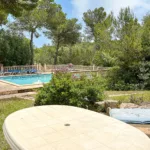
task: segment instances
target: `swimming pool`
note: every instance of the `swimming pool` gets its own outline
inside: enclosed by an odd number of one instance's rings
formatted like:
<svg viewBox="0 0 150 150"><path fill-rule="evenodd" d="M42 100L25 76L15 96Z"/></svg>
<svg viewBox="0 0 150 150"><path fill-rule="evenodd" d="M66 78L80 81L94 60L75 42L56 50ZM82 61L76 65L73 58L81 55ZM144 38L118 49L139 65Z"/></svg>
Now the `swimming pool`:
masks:
<svg viewBox="0 0 150 150"><path fill-rule="evenodd" d="M18 76L14 76L0 77L0 81L1 80L9 82L20 85L24 85L35 84L46 83L50 81L52 77L52 74L37 74L35 75L30 75Z"/></svg>

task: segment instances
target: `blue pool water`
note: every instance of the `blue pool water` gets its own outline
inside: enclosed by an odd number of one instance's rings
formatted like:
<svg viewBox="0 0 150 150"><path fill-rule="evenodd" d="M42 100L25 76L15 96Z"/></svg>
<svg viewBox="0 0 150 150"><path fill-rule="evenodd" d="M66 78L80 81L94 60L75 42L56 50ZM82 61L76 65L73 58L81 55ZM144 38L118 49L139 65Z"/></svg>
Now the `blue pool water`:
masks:
<svg viewBox="0 0 150 150"><path fill-rule="evenodd" d="M23 85L33 84L46 83L50 81L52 77L52 74L38 74L34 75L30 75L18 76L14 76L0 77L0 80L2 80L16 84Z"/></svg>

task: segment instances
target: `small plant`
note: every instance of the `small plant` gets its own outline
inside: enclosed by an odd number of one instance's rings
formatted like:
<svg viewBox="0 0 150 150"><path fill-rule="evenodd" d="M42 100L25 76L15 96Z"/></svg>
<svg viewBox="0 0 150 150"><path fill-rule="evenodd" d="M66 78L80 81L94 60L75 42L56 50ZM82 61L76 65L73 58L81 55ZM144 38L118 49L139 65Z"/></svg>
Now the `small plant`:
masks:
<svg viewBox="0 0 150 150"><path fill-rule="evenodd" d="M139 105L143 102L144 102L143 96L139 97L137 97L133 95L131 95L129 101L130 99L130 103L133 103Z"/></svg>
<svg viewBox="0 0 150 150"><path fill-rule="evenodd" d="M54 105L52 104L59 105L68 105L86 108L90 109L91 107L92 109L96 101L100 101L104 99L103 98L104 94L103 95L104 90L104 86L105 86L104 82L101 77L92 76L92 78L88 78L87 76L81 75L80 74L80 78L74 78L72 74L68 73L57 72L57 74L54 74L52 79L51 82L45 85L44 86L39 92L36 98L35 105Z"/></svg>

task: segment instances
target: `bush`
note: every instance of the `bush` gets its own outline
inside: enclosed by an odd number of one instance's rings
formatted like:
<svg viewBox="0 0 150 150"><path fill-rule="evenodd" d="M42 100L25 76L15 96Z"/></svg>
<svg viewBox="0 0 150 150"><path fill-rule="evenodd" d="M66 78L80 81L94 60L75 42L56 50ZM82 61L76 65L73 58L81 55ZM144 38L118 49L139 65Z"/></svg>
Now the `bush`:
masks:
<svg viewBox="0 0 150 150"><path fill-rule="evenodd" d="M149 91L150 87L150 62L148 61L144 61L146 62L140 62L139 65L139 72L138 77L140 81L142 89L148 89Z"/></svg>
<svg viewBox="0 0 150 150"><path fill-rule="evenodd" d="M132 103L139 105L144 102L144 100L143 96L137 96L139 97L132 95L131 95L129 99L131 104Z"/></svg>
<svg viewBox="0 0 150 150"><path fill-rule="evenodd" d="M95 102L103 100L104 86L104 82L101 77L91 76L76 75L76 76L69 73L63 73L59 72L59 73L53 75L52 80L41 89L38 94L36 98L35 105L68 105L86 108L93 108Z"/></svg>
<svg viewBox="0 0 150 150"><path fill-rule="evenodd" d="M139 71L138 69L140 68L133 66L132 67L126 68L115 67L111 69L108 73L107 80L107 89L110 90L124 91L133 90L137 90L142 89L142 84L141 84L139 79L138 76Z"/></svg>

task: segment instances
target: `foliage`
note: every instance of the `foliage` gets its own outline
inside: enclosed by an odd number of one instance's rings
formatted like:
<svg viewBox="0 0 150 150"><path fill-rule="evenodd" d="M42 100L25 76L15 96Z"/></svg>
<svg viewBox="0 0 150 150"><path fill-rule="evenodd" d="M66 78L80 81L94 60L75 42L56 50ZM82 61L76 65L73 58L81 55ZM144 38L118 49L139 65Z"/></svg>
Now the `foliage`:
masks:
<svg viewBox="0 0 150 150"><path fill-rule="evenodd" d="M55 52L55 47L53 46L44 45L42 48L36 48L35 51L35 55L34 59L36 63L41 63L42 65L47 64L53 64L54 60Z"/></svg>
<svg viewBox="0 0 150 150"><path fill-rule="evenodd" d="M104 22L107 16L107 14L104 9L103 7L99 7L101 8L97 8L92 11L93 10L89 10L83 14L83 20L85 23L87 27L86 30L86 34L87 32L89 36L92 37L96 37L94 36L95 32L95 25L99 23L100 23L100 24Z"/></svg>
<svg viewBox="0 0 150 150"><path fill-rule="evenodd" d="M9 150L10 148L5 139L4 136L2 128L5 118L10 114L16 111L24 108L31 107L33 104L33 102L28 100L18 99L19 98L14 98L12 99L8 99L0 100L0 150Z"/></svg>
<svg viewBox="0 0 150 150"><path fill-rule="evenodd" d="M35 37L37 38L41 35L38 33L38 29L39 30L43 27L45 22L47 18L47 10L46 6L48 5L49 7L53 6L53 0L48 0L46 1L39 1L38 6L34 9L30 11L23 11L21 16L17 18L16 17L15 23L14 21L11 25L10 23L10 28L13 30L18 30L16 31L20 30L21 32L25 31L29 32L30 36L30 43L31 59L30 64L34 64L34 56L33 39Z"/></svg>
<svg viewBox="0 0 150 150"><path fill-rule="evenodd" d="M45 85L44 86L39 92L39 93L37 96L35 103L35 105L51 105L55 104L60 105L68 105L86 108L87 107L92 107L96 101L100 101L103 100L104 81L99 77L89 75L85 76L81 75L81 76L77 74L73 75L72 74L64 73L59 72L59 73L53 75L53 77L50 83Z"/></svg>
<svg viewBox="0 0 150 150"><path fill-rule="evenodd" d="M148 14L144 17L143 22L143 28L142 41L142 45L144 57L146 61L150 61L150 14Z"/></svg>
<svg viewBox="0 0 150 150"><path fill-rule="evenodd" d="M134 95L131 95L129 101L130 99L130 103L133 103L139 105L144 102L143 96L139 97L135 97Z"/></svg>
<svg viewBox="0 0 150 150"><path fill-rule="evenodd" d="M54 64L57 64L58 60L58 55L60 46L67 45L73 45L77 42L79 41L80 33L79 31L81 28L80 24L77 24L77 20L78 21L76 18L70 19L66 19L66 15L62 12L62 8L59 6L55 6L57 11L53 12L52 19L46 21L46 27L48 30L45 34L48 38L52 39L52 40L56 47L56 50L54 60Z"/></svg>
<svg viewBox="0 0 150 150"><path fill-rule="evenodd" d="M148 62L139 62L138 64L130 66L127 68L123 68L117 67L117 68L115 67L108 72L108 89L111 90L134 90L141 89L141 90L145 89L149 89L150 87L150 63Z"/></svg>
<svg viewBox="0 0 150 150"><path fill-rule="evenodd" d="M0 30L0 63L4 64L5 66L16 65L24 65L29 64L31 55L29 45L29 40L27 39L22 35L16 34L17 33L12 33L9 31Z"/></svg>
<svg viewBox="0 0 150 150"><path fill-rule="evenodd" d="M71 63L75 65L92 65L93 58L94 56L94 52L93 50L94 44L89 42L81 42L83 43L79 43L72 46L64 46L60 47L60 49L58 53L57 64L66 64ZM53 46L44 45L44 46L35 50L35 61L38 63L40 63L45 64L43 63L49 64L53 64L55 55L55 47ZM98 65L100 64L95 61L95 64ZM102 63L101 63L102 66L104 64Z"/></svg>
<svg viewBox="0 0 150 150"><path fill-rule="evenodd" d="M110 77L108 81L109 85L108 84L109 89L116 90L129 90L144 89L148 83L149 81L149 72L148 65L143 66L141 61L144 60L144 51L142 47L142 41L143 29L138 22L134 15L131 11L130 8L124 8L126 9L121 9L118 19L115 20L115 28L116 36L119 40L118 46L117 47L120 52L118 56L118 68L114 69L110 72L109 77Z"/></svg>
<svg viewBox="0 0 150 150"><path fill-rule="evenodd" d="M140 88L145 89L150 89L150 62L148 61L143 61L145 62L140 62L139 67L139 71L138 76L140 84L141 82L142 87Z"/></svg>
<svg viewBox="0 0 150 150"><path fill-rule="evenodd" d="M122 91L115 91L113 92L109 92L111 93L107 92L107 93L109 97L109 99L113 99L121 102L122 103L129 103L131 102L139 104L143 102L146 103L146 102L150 102L150 91L127 91L125 93ZM130 95L125 95L128 93ZM114 96L109 96L109 95L113 95Z"/></svg>
<svg viewBox="0 0 150 150"><path fill-rule="evenodd" d="M90 9L88 12L84 13L84 17L83 20L85 21L88 31L91 31L90 35L93 35L95 40L95 47L93 48L94 54L92 60L92 64L94 64L102 66L107 66L109 67L115 65L115 61L117 61L115 55L115 51L113 47L112 37L113 29L113 22L114 16L113 18L113 13L110 13L108 16L107 13L103 10L105 9L101 7L92 11ZM113 52L112 50L113 48Z"/></svg>
<svg viewBox="0 0 150 150"><path fill-rule="evenodd" d="M118 57L117 57L119 53L118 52L118 51L107 49L108 50L97 51L96 53L93 61L95 65L99 66L108 67L112 67L116 65L117 63L118 65Z"/></svg>
<svg viewBox="0 0 150 150"><path fill-rule="evenodd" d="M38 0L22 0L24 1L16 0L0 0L0 10L7 14L11 14L15 16L19 16L21 15L23 10L30 10L36 7L37 5Z"/></svg>
<svg viewBox="0 0 150 150"><path fill-rule="evenodd" d="M130 8L124 8L126 9L121 9L120 13L117 20L115 22L116 26L115 24L116 38L120 38L120 43L118 43L119 45L119 49L121 52L119 56L119 60L120 60L119 66L121 66L121 68L127 68L132 65L133 65L141 60L141 53L142 49L141 42L141 36L142 34L141 27L137 20L134 16L135 15L131 12ZM127 54L129 55L126 55Z"/></svg>
<svg viewBox="0 0 150 150"><path fill-rule="evenodd" d="M7 22L7 16L4 11L0 10L0 25L6 24Z"/></svg>
<svg viewBox="0 0 150 150"><path fill-rule="evenodd" d="M127 68L129 69L128 72L124 73L123 74L124 70L125 69L121 69L120 67L115 67L111 69L110 69L108 73L107 80L108 90L116 90L121 91L136 90L140 88L140 85L137 80L137 76L138 74L136 69L135 71L134 67L132 68Z"/></svg>

